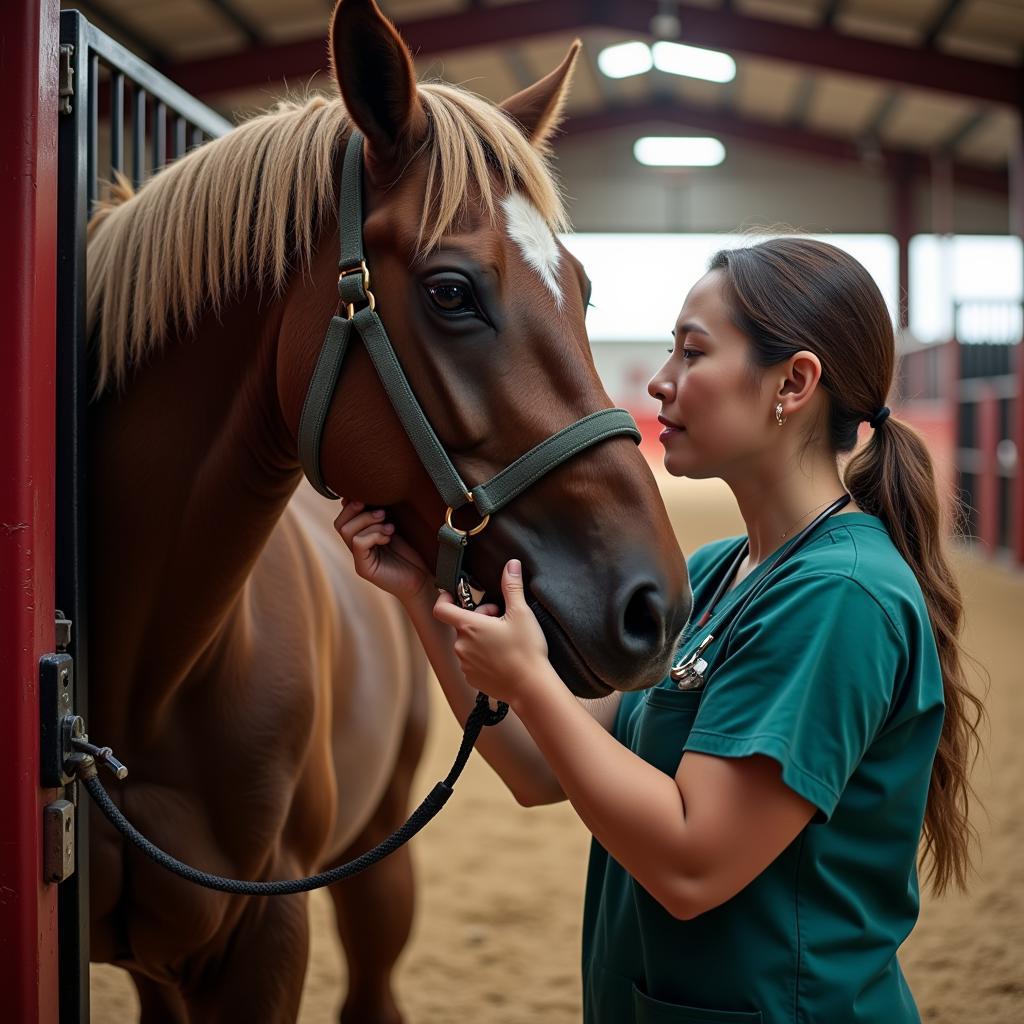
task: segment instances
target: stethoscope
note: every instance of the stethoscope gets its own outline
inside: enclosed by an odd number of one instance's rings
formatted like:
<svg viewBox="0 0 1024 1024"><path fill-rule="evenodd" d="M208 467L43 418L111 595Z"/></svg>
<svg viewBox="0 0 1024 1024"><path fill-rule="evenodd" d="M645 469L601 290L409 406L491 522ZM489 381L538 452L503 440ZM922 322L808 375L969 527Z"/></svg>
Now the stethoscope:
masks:
<svg viewBox="0 0 1024 1024"><path fill-rule="evenodd" d="M775 560L761 579L750 591L745 598L714 630L718 635L726 628L731 629L742 612L758 593L764 590L775 571L802 546L807 542L820 524L847 505L853 499L849 493L845 493L822 512L809 524L798 533L792 542ZM670 676L680 690L701 690L705 684L709 663L702 655L715 638L715 634L708 634L691 654L670 670ZM698 630L710 621L719 602L749 549L749 540L737 554L712 597L707 609L697 624Z"/></svg>

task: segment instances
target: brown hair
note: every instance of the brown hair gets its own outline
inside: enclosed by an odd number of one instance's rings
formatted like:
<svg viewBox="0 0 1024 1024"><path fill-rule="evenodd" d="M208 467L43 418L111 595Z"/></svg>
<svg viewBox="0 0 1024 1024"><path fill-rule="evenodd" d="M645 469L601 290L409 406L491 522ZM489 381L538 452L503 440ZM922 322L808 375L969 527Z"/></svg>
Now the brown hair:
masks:
<svg viewBox="0 0 1024 1024"><path fill-rule="evenodd" d="M885 404L893 380L895 349L892 321L878 287L862 265L837 247L805 238L778 238L745 248L721 251L712 258L710 269L724 272L733 319L751 341L752 362L759 368L771 367L803 349L815 353L822 363L821 385L828 395L828 442L836 455L855 449L860 421L873 417ZM914 572L925 599L937 647L943 679L945 718L932 771L924 820L922 859L930 858L928 877L934 892L940 894L953 882L964 890L971 862L970 843L977 835L967 816L973 792L968 775L980 749L979 725L984 715L983 703L967 686L959 641L963 612L960 590L944 549L946 534L930 456L919 434L890 415L846 465L843 482L860 508L881 518L900 553Z"/></svg>

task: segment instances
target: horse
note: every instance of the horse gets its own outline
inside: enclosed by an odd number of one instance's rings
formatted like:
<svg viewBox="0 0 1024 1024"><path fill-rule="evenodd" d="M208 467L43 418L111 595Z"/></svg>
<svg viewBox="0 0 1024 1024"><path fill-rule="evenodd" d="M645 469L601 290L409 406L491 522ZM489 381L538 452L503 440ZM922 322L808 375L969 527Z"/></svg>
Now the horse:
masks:
<svg viewBox="0 0 1024 1024"><path fill-rule="evenodd" d="M409 50L372 0L340 0L330 19L329 46L337 95L284 103L184 156L134 191L124 186L96 211L89 234L87 301L93 375L89 441L90 733L113 747L133 771L130 782L112 794L126 815L160 847L204 869L245 879L298 877L342 862L370 847L403 820L426 726L425 661L397 602L360 581L332 527L333 509L303 479L296 440L304 397L337 296L339 166L355 129L365 138L365 245L379 311L418 399L464 480L479 482L567 423L611 404L594 367L585 331L586 274L556 237L566 218L545 154L559 121L579 43L554 71L498 106L453 86L416 82ZM632 440L606 439L547 475L509 505L467 550L466 569L479 587L496 593L505 557L522 557L531 601L542 614L552 658L571 690L584 698L648 685L663 677L691 604L685 566L652 474ZM309 952L306 897L248 898L193 887L145 859L100 818L90 835L92 959L125 967L138 988L143 1021L295 1020ZM322 433L321 469L332 491L384 507L420 554L431 561L445 513L361 345L352 346ZM414 891L409 855L405 849L330 890L350 977L340 1021L385 1024L402 1021L390 978L411 927ZM640 282L628 281L621 301L639 301Z"/></svg>

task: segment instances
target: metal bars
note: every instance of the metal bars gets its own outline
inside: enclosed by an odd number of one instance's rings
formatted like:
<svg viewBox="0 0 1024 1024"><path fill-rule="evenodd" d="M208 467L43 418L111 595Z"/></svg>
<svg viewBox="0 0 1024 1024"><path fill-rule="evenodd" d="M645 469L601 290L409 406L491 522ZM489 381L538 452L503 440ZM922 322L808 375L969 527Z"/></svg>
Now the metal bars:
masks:
<svg viewBox="0 0 1024 1024"><path fill-rule="evenodd" d="M100 181L114 179L115 172L127 175L136 188L165 165L208 139L218 137L231 129L232 124L96 28L75 11L61 12L62 33L76 18L74 34L80 41L73 55L75 95L71 97L72 114L84 135L83 147L87 164L85 188L90 212L100 194ZM74 107L85 104L88 116L81 120Z"/></svg>
<svg viewBox="0 0 1024 1024"><path fill-rule="evenodd" d="M60 43L71 47L72 87L68 112L58 116L58 145L56 424L56 532L55 573L56 605L73 622L68 652L74 659L75 712L88 714L87 516L90 500L86 475L89 400L92 386L85 331L86 225L100 193L100 182L126 170L126 155L131 155L131 177L136 187L167 163L169 127L173 135L171 156L175 159L185 154L188 131L194 145L229 131L231 124L90 24L77 10L60 12ZM75 832L77 870L58 887L60 1024L85 1024L89 1018L88 977L89 947L88 857L89 822L85 803L78 804ZM126 100L131 107L130 150L126 150Z"/></svg>

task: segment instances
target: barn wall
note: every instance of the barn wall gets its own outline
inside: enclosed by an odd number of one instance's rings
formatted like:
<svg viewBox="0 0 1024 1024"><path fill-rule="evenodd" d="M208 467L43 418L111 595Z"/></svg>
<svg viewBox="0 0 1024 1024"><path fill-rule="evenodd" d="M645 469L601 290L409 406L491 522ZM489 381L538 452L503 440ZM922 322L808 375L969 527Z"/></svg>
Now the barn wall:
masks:
<svg viewBox="0 0 1024 1024"><path fill-rule="evenodd" d="M566 138L557 145L557 166L567 194L574 228L579 231L733 231L739 228L779 224L814 232L893 232L890 185L881 171L842 162L785 153L766 147L726 140L727 160L717 168L672 170L641 167L632 156L633 141L643 134L665 134L655 124L628 129L579 138ZM1002 234L1008 231L1008 206L1006 198L960 187L955 193L954 226L956 233ZM924 178L914 183L916 231L928 231L931 226L931 195Z"/></svg>

